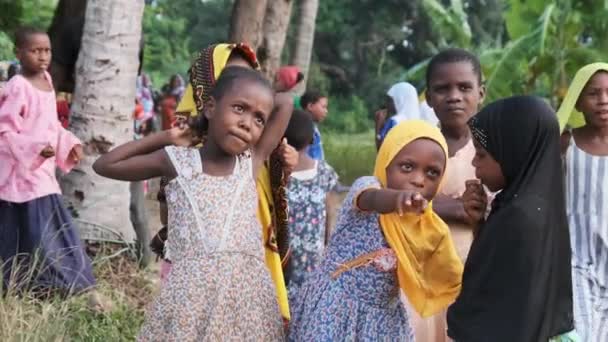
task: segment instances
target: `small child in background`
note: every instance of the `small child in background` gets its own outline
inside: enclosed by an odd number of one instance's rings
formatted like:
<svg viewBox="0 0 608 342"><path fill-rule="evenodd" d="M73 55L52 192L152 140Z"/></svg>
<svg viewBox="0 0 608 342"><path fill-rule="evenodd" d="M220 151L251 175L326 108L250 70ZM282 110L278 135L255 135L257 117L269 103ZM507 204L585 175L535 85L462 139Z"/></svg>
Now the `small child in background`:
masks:
<svg viewBox="0 0 608 342"><path fill-rule="evenodd" d="M285 134L287 140L299 153L299 162L291 174L287 191L289 212L289 241L290 251L286 274L287 286L291 289L300 286L303 282L307 273L313 271L321 261L328 240L327 213L327 207L326 203L327 195L337 183L338 175L325 161L312 159L307 153L307 148L312 143L314 129L312 120L309 114L301 110L294 110Z"/></svg>
<svg viewBox="0 0 608 342"><path fill-rule="evenodd" d="M9 80L0 100L0 259L2 263L4 285L28 288L38 291L58 290L63 294L74 294L94 289L95 283L90 260L86 253L70 214L63 205L60 188L56 178L56 165L66 173L79 162L83 154L81 143L73 134L63 128L57 116L56 97L50 76L47 71L51 58L51 48L49 36L43 31L31 28L21 28L16 34L15 44L17 56L22 66L22 72ZM97 292L92 290L90 300L95 309L104 309ZM36 252L38 257L37 265L30 264L36 260ZM34 267L33 275L26 275Z"/></svg>
<svg viewBox="0 0 608 342"><path fill-rule="evenodd" d="M565 154L566 168L567 207L570 232L572 243L572 269L574 300L574 316L576 328L581 337L581 341L598 342L608 341L608 190L606 186L608 179L608 63L594 63L581 68L577 73L558 112L558 117L562 128L568 124L572 129L564 133L567 149Z"/></svg>
<svg viewBox="0 0 608 342"><path fill-rule="evenodd" d="M315 124L314 129L313 141L308 150L308 155L315 160L324 160L324 154L322 140L320 132L318 128L318 124L325 120L328 112L328 98L317 91L307 91L300 99L301 107L312 115L312 118Z"/></svg>

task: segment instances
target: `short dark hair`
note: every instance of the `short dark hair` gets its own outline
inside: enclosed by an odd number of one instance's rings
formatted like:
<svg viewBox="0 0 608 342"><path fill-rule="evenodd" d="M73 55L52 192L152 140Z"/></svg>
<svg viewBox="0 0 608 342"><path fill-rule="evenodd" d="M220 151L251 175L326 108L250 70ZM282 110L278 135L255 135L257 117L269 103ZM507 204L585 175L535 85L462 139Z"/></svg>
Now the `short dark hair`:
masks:
<svg viewBox="0 0 608 342"><path fill-rule="evenodd" d="M209 94L217 101L221 100L228 92L232 90L235 85L239 82L247 81L256 83L268 89L269 92L273 92L270 82L258 71L252 69L239 66L229 66L222 70L220 75L212 89L207 89L202 91L209 91ZM203 138L207 134L208 126L208 121L204 114L205 113L198 113L198 116L193 119L190 124L194 132Z"/></svg>
<svg viewBox="0 0 608 342"><path fill-rule="evenodd" d="M269 81L258 71L248 68L240 66L230 66L223 69L213 88L210 92L210 95L217 100L220 100L228 91L232 90L233 86L238 82L249 81L257 83L272 92L272 87Z"/></svg>
<svg viewBox="0 0 608 342"><path fill-rule="evenodd" d="M311 115L307 112L299 109L295 109L291 117L284 135L290 145L299 151L310 145L313 141L314 125Z"/></svg>
<svg viewBox="0 0 608 342"><path fill-rule="evenodd" d="M440 65L452 63L465 62L470 63L477 77L480 86L482 83L482 74L480 61L476 55L466 50L458 48L451 48L440 52L433 57L432 58L429 63L426 70L426 85L429 87L435 69Z"/></svg>
<svg viewBox="0 0 608 342"><path fill-rule="evenodd" d="M24 47L25 44L27 44L29 38L33 35L40 34L46 35L48 34L44 31L34 27L28 26L24 26L19 28L18 28L15 33L14 44L16 48L20 48Z"/></svg>
<svg viewBox="0 0 608 342"><path fill-rule="evenodd" d="M328 96L324 95L317 91L306 91L308 92L304 93L300 99L301 108L306 109L309 104L313 104L317 102L321 99L326 97Z"/></svg>

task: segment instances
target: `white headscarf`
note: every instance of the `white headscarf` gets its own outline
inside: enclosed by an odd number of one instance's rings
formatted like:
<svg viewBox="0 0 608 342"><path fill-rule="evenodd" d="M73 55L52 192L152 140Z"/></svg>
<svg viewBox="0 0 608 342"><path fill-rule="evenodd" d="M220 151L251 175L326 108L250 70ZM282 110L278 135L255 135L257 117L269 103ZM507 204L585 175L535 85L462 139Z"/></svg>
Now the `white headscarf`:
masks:
<svg viewBox="0 0 608 342"><path fill-rule="evenodd" d="M419 104L417 89L409 83L405 82L400 82L395 84L388 90L387 95L393 99L396 113L392 118L396 123L398 123L404 120L418 119L422 119Z"/></svg>

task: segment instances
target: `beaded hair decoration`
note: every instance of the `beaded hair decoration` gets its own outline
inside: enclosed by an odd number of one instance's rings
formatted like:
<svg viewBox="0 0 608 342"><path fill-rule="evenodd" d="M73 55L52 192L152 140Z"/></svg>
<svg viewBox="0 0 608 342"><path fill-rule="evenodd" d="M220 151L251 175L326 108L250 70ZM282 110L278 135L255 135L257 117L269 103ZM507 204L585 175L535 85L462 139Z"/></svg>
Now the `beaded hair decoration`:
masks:
<svg viewBox="0 0 608 342"><path fill-rule="evenodd" d="M487 133L483 128L479 127L479 121L477 117L473 117L469 122L468 124L471 130L472 134L475 139L484 149L488 149L488 137Z"/></svg>

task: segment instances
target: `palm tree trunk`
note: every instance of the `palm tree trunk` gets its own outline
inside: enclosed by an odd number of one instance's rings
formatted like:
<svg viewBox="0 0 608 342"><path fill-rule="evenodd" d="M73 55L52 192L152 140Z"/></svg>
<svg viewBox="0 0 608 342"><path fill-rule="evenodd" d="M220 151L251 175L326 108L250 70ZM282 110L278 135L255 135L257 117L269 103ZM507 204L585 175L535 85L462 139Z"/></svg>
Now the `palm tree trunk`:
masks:
<svg viewBox="0 0 608 342"><path fill-rule="evenodd" d="M281 56L285 42L290 19L293 0L268 0L267 7L264 19L262 44L258 47L257 52L261 65L262 71L268 78L272 80L281 62Z"/></svg>
<svg viewBox="0 0 608 342"><path fill-rule="evenodd" d="M247 42L255 51L261 43L264 18L267 4L267 0L235 0L232 11L229 35L229 40L232 42Z"/></svg>
<svg viewBox="0 0 608 342"><path fill-rule="evenodd" d="M300 16L297 28L297 33L295 46L291 64L299 66L305 76L304 80L297 86L297 92L301 93L305 91L308 77L308 72L311 61L315 30L315 25L318 8L319 0L301 0Z"/></svg>
<svg viewBox="0 0 608 342"><path fill-rule="evenodd" d="M135 239L130 221L129 208L130 198L129 183L116 181L101 177L92 171L92 164L99 156L110 149L133 139L132 117L135 95L135 84L139 62L138 58L144 0L87 0L83 38L76 67L76 87L73 100L70 129L83 143L85 156L77 167L62 179L62 191L75 215L75 220L84 238L99 237L100 232L103 238L122 239L130 243Z"/></svg>

